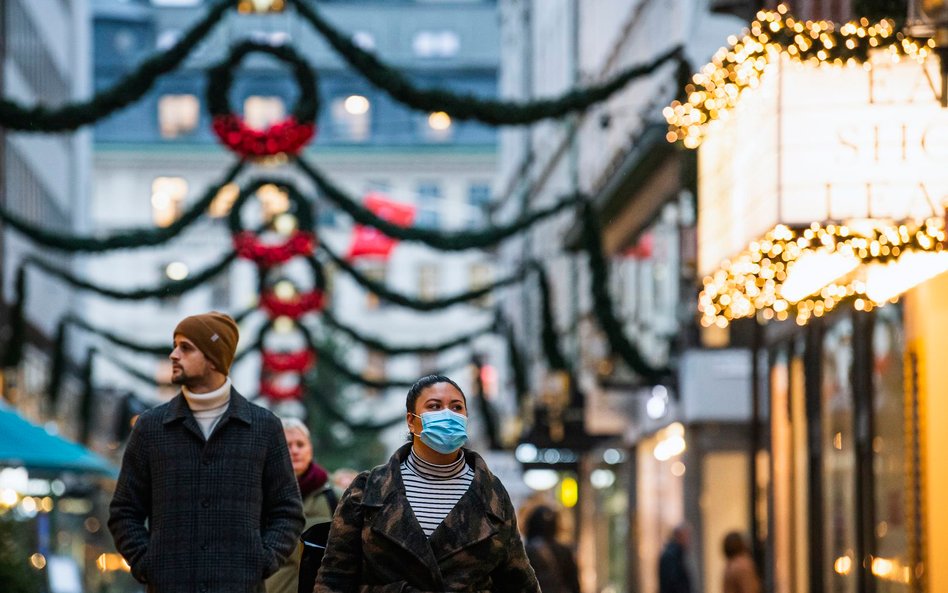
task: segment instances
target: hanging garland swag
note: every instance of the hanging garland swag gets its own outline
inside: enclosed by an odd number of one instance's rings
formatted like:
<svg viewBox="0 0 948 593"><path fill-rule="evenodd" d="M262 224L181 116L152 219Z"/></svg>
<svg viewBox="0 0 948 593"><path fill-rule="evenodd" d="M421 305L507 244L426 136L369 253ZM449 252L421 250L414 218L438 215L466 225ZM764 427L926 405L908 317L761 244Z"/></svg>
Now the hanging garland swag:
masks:
<svg viewBox="0 0 948 593"><path fill-rule="evenodd" d="M252 41L245 41L234 47L227 59L210 69L207 91L208 108L213 118L212 128L223 144L240 156L250 158L260 158L283 154L295 155L314 138L316 129L315 122L319 107L319 93L316 75L307 62L289 46L274 46ZM299 97L289 116L261 131L248 126L243 117L234 112L228 99L233 80L233 73L238 64L250 53L261 53L268 54L289 65L298 86Z"/></svg>

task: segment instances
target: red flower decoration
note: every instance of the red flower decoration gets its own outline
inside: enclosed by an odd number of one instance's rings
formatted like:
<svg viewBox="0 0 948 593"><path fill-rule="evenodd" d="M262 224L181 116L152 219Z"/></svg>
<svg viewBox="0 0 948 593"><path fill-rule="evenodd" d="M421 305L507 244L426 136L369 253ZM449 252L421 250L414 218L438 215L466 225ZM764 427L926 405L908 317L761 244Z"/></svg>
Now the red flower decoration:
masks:
<svg viewBox="0 0 948 593"><path fill-rule="evenodd" d="M316 362L316 357L313 351L307 349L296 352L273 352L264 350L262 353L262 364L264 372L271 372L275 373L286 372L291 372L303 373L309 370Z"/></svg>
<svg viewBox="0 0 948 593"><path fill-rule="evenodd" d="M316 240L313 233L296 230L283 244L269 245L260 242L256 234L249 231L243 231L233 236L234 245L238 256L255 262L262 267L266 268L283 263L298 255L312 255Z"/></svg>
<svg viewBox="0 0 948 593"><path fill-rule="evenodd" d="M271 319L282 316L290 317L292 319L297 319L309 312L322 310L325 299L324 293L318 289L310 292L300 294L291 300L282 300L271 292L264 293L261 297L260 305L265 310Z"/></svg>
<svg viewBox="0 0 948 593"><path fill-rule="evenodd" d="M265 381L261 381L260 388L260 395L266 397L271 400L289 400L293 399L298 400L302 399L303 391L302 385L298 385L288 388L279 387L270 382Z"/></svg>
<svg viewBox="0 0 948 593"><path fill-rule="evenodd" d="M223 144L242 157L256 158L284 154L295 155L315 137L316 128L313 123L298 123L294 117L290 116L281 121L270 126L265 130L258 130L248 127L241 116L233 114L214 116L212 123L212 128Z"/></svg>

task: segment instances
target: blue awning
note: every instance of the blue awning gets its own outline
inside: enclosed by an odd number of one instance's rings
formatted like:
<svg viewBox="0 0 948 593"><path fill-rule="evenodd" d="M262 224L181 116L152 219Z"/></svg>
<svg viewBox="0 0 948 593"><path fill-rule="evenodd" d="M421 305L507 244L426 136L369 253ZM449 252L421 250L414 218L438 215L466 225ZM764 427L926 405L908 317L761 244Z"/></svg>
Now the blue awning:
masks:
<svg viewBox="0 0 948 593"><path fill-rule="evenodd" d="M12 408L0 402L0 465L25 467L29 470L56 472L67 471L100 474L113 477L117 475L117 469L104 458L82 446L49 433L44 429L31 423L22 417Z"/></svg>

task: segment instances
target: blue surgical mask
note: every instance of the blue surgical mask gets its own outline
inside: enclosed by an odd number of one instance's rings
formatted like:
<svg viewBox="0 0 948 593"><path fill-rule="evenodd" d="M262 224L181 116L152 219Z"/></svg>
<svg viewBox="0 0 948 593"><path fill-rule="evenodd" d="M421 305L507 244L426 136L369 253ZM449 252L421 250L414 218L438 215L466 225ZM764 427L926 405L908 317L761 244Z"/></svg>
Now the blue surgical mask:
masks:
<svg viewBox="0 0 948 593"><path fill-rule="evenodd" d="M412 414L422 419L422 430L419 437L430 448L442 454L448 454L456 451L466 443L468 437L466 431L467 417L448 409L429 412L420 415Z"/></svg>

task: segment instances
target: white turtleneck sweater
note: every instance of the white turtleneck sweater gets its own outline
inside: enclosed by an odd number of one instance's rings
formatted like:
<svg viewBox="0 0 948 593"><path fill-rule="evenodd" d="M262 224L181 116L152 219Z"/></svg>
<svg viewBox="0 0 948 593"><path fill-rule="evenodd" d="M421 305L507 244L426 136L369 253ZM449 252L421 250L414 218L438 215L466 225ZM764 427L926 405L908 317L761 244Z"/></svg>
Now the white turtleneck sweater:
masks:
<svg viewBox="0 0 948 593"><path fill-rule="evenodd" d="M230 401L231 381L229 376L220 388L207 393L193 393L186 387L181 388L186 401L201 429L205 439L209 437L227 409Z"/></svg>

